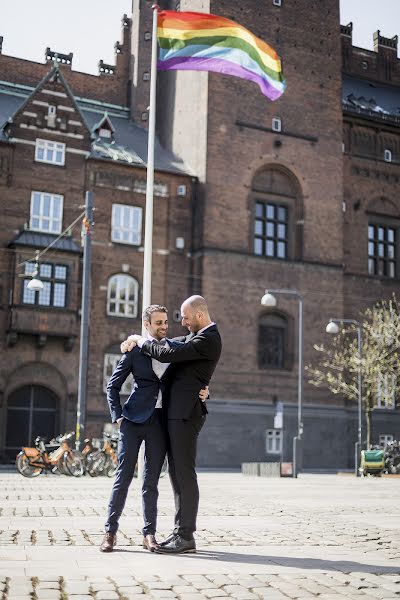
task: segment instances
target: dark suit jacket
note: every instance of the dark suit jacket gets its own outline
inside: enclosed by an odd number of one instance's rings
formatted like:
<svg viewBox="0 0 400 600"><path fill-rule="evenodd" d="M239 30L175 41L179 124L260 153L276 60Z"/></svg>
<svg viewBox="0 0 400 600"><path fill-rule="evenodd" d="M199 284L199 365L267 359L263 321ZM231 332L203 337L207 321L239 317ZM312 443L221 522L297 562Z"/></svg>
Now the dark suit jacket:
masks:
<svg viewBox="0 0 400 600"><path fill-rule="evenodd" d="M164 393L167 386L169 367L160 380L152 369L151 359L147 356L140 352L140 348L136 347L133 350L123 355L109 381L107 387L107 399L109 406L111 417L113 423L122 416L131 421L138 423L143 423L152 415L157 401L159 390L161 389L164 399ZM123 384L131 372L135 379L132 391L122 408L120 400L120 391Z"/></svg>
<svg viewBox="0 0 400 600"><path fill-rule="evenodd" d="M220 335L216 325L212 325L203 332L192 336L188 336L186 343L180 343L175 340L170 341L171 348L160 346L148 340L142 346L141 352L162 362L173 363L168 370L170 382L168 393L168 418L177 419L187 419L197 410L201 411L201 402L199 398L199 392L204 386L208 385L220 357L222 344Z"/></svg>

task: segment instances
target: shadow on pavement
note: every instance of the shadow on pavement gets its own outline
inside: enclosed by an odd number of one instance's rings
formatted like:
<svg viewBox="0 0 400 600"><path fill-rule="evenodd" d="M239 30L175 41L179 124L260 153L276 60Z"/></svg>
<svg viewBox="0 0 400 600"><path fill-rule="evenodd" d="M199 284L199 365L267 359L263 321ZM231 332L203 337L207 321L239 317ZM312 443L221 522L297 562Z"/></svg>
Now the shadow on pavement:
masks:
<svg viewBox="0 0 400 600"><path fill-rule="evenodd" d="M355 572L362 572L374 574L389 574L400 575L400 564L389 566L382 566L366 564L353 561L336 561L324 559L319 559L307 557L303 558L279 556L258 555L233 553L222 551L208 551L198 550L196 554L190 554L180 555L183 557L195 559L211 559L233 563L241 563L263 565L270 564L301 569L332 570L346 573Z"/></svg>

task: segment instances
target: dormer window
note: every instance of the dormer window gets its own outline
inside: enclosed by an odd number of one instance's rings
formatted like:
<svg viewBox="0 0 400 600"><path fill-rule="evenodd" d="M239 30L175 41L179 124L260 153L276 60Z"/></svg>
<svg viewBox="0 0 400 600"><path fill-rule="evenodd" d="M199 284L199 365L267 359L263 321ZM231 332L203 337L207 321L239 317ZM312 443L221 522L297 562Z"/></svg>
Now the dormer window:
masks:
<svg viewBox="0 0 400 600"><path fill-rule="evenodd" d="M104 140L108 141L112 139L115 131L112 123L106 111L103 116L99 122L93 127L93 131L95 132L96 136Z"/></svg>

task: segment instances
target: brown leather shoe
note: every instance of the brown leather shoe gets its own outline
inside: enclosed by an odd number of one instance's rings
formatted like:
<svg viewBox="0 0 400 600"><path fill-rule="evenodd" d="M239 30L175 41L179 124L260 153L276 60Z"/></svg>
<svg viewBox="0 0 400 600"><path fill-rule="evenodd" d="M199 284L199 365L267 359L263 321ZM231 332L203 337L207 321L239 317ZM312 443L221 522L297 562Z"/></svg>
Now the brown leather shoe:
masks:
<svg viewBox="0 0 400 600"><path fill-rule="evenodd" d="M143 537L143 547L151 552L155 552L159 547L159 545L156 540L155 536L151 534L149 534Z"/></svg>
<svg viewBox="0 0 400 600"><path fill-rule="evenodd" d="M106 532L103 539L100 549L101 552L112 552L116 543L116 533Z"/></svg>

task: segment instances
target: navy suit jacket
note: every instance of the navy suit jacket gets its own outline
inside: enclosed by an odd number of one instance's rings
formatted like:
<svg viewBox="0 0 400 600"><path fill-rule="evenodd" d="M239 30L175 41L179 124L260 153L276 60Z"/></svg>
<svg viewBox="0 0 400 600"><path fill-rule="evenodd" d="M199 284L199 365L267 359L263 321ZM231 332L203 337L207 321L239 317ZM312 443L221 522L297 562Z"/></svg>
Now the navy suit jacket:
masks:
<svg viewBox="0 0 400 600"><path fill-rule="evenodd" d="M115 423L119 417L123 417L131 421L138 423L143 423L152 415L157 401L159 390L161 389L163 396L167 385L169 366L160 380L152 369L152 363L150 358L142 353L138 347L134 347L131 351L124 354L119 362L108 383L107 388L107 398L112 422ZM130 373L134 378L134 383L132 391L125 403L121 407L120 396L120 389ZM168 340L170 345L174 344L172 341Z"/></svg>

